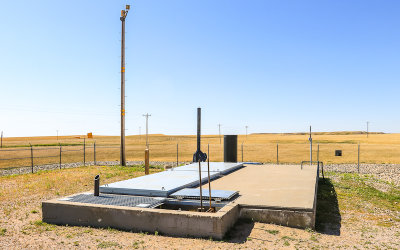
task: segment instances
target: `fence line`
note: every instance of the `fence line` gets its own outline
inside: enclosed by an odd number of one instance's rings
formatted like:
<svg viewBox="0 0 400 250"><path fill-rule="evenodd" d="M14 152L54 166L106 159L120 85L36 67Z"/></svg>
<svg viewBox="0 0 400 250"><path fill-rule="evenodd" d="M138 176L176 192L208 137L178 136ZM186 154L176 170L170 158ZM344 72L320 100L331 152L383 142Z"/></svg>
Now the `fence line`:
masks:
<svg viewBox="0 0 400 250"><path fill-rule="evenodd" d="M111 144L100 144L95 143L67 145L62 144L58 147L50 146L36 146L32 145L25 148L6 148L0 149L0 169L12 169L20 167L31 167L33 172L35 166L39 166L53 164L58 164L61 168L63 163L71 163L82 162L85 166L88 159L96 164L99 161L119 161L119 145ZM389 151L385 145L371 144L355 144L351 143L347 144L341 143L324 143L314 148L316 160L324 162L325 165L333 163L337 164L344 163L356 164L358 173L362 163L383 163L386 159L392 163L400 163L400 144L389 145ZM294 163L298 164L302 161L307 160L310 152L309 143L256 143L248 144L242 141L238 149L238 160L245 161L277 163L277 165L287 163ZM174 162L176 159L176 165L179 165L179 160L186 162L191 161L196 146L188 143L174 144L164 144L156 143L150 145L150 156L154 161ZM127 145L127 156L132 160L136 161L144 158L144 145ZM223 144L210 144L210 150L213 155L213 161L223 161ZM345 154L342 158L333 156L336 149L342 150ZM56 158L60 159L53 161Z"/></svg>

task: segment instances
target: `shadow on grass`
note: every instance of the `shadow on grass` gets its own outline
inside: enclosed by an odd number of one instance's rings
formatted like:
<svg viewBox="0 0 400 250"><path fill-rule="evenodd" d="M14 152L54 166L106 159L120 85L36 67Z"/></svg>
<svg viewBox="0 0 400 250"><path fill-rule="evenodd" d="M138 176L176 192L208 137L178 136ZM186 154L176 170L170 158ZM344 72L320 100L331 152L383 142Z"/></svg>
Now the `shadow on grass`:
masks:
<svg viewBox="0 0 400 250"><path fill-rule="evenodd" d="M320 233L331 235L340 235L341 223L341 217L338 204L337 195L334 187L329 177L324 179L320 179L318 185L317 201L316 218L316 231Z"/></svg>
<svg viewBox="0 0 400 250"><path fill-rule="evenodd" d="M239 219L235 224L226 234L224 238L224 241L232 243L243 243L247 241L249 236L251 232L254 227L254 222L250 219Z"/></svg>

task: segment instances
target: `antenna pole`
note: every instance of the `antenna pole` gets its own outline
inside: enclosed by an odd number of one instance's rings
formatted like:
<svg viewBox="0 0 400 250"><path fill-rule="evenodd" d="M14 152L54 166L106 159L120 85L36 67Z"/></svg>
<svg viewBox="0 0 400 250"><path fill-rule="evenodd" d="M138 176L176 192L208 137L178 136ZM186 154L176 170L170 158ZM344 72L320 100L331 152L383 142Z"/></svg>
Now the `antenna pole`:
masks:
<svg viewBox="0 0 400 250"><path fill-rule="evenodd" d="M130 8L130 6L126 4L126 9L121 11L121 18L120 16L121 24L121 30L122 28L121 35L121 148L120 163L122 166L126 166L126 162L125 141L125 20L127 15Z"/></svg>

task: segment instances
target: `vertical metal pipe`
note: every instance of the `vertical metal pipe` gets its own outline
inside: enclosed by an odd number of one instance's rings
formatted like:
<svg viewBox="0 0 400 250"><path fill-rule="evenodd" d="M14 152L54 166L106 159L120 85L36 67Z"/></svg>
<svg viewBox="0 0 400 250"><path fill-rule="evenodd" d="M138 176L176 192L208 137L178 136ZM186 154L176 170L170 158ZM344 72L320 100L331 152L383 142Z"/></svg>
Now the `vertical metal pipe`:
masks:
<svg viewBox="0 0 400 250"><path fill-rule="evenodd" d="M86 149L85 139L84 137L83 151L83 159L84 167L86 162L85 156L86 157L85 151Z"/></svg>
<svg viewBox="0 0 400 250"><path fill-rule="evenodd" d="M219 135L220 145L221 143L221 124L218 124L219 128Z"/></svg>
<svg viewBox="0 0 400 250"><path fill-rule="evenodd" d="M124 10L123 14L120 19L121 21L122 28L121 37L121 150L120 164L123 166L126 166L125 143L125 21L126 15Z"/></svg>
<svg viewBox="0 0 400 250"><path fill-rule="evenodd" d="M179 152L179 148L177 143L177 153L176 157L177 161L176 165L178 168L179 164L179 160L178 158Z"/></svg>
<svg viewBox="0 0 400 250"><path fill-rule="evenodd" d="M209 192L209 210L211 213L212 208L211 195L211 189L210 174L210 158L209 147L209 143L208 146L208 154L207 152L208 156L208 176Z"/></svg>
<svg viewBox="0 0 400 250"><path fill-rule="evenodd" d="M149 148L146 148L145 151L145 175L148 175L149 173Z"/></svg>
<svg viewBox="0 0 400 250"><path fill-rule="evenodd" d="M276 154L277 161L277 165L279 165L279 146L277 142L277 151L276 149L277 155Z"/></svg>
<svg viewBox="0 0 400 250"><path fill-rule="evenodd" d="M358 174L360 171L360 142L358 145L358 165L357 163L358 169Z"/></svg>
<svg viewBox="0 0 400 250"><path fill-rule="evenodd" d="M62 147L60 143L60 145L59 154L60 152L59 157L59 167L61 170L62 158Z"/></svg>
<svg viewBox="0 0 400 250"><path fill-rule="evenodd" d="M99 196L99 192L100 180L100 176L98 175L96 175L94 179L94 196Z"/></svg>
<svg viewBox="0 0 400 250"><path fill-rule="evenodd" d="M96 158L96 142L94 142L94 149L93 147L94 153L94 165L97 165Z"/></svg>
<svg viewBox="0 0 400 250"><path fill-rule="evenodd" d="M243 146L243 142L241 145L242 157L242 162L245 162L243 161L244 157Z"/></svg>
<svg viewBox="0 0 400 250"><path fill-rule="evenodd" d="M31 156L31 171L33 174L34 170L34 166L33 153L33 148L30 142Z"/></svg>
<svg viewBox="0 0 400 250"><path fill-rule="evenodd" d="M197 152L200 152L201 148L201 108L198 108L197 111Z"/></svg>
<svg viewBox="0 0 400 250"><path fill-rule="evenodd" d="M200 195L201 211L202 213L203 209L203 205L202 194L202 183L201 178L202 180L201 175L201 162L199 158L199 181Z"/></svg>

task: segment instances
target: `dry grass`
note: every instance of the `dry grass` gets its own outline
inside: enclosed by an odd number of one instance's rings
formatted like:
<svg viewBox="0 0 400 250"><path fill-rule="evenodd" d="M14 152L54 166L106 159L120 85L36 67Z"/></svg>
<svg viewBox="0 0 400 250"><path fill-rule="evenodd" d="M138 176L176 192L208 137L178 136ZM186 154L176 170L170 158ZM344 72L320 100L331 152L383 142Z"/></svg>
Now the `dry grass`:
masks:
<svg viewBox="0 0 400 250"><path fill-rule="evenodd" d="M365 134L355 133L318 133L313 135L314 149L314 160L316 160L317 150L317 143L320 150L319 159L325 163L357 163L357 144L361 142L361 163L387 163L400 164L400 134L370 134L368 139ZM239 145L238 152L239 161L241 158L241 149L240 144L243 143L244 151L243 161L276 162L276 144L279 143L279 163L298 163L304 160L309 160L308 134L252 134L247 136L240 135L238 139ZM83 139L78 139L73 136L60 137L58 142L55 137L39 137L5 138L4 145L16 149L22 149L30 143L34 145L34 157L55 156L48 158L34 158L34 164L39 165L50 163L59 163L59 150L58 143L63 144L62 163L83 161ZM152 161L176 161L176 145L179 144L179 161L191 161L196 148L196 136L183 136L149 135L150 155ZM94 156L93 151L93 142L97 143L96 154L97 161L113 161L119 159L119 136L95 136L95 139L86 139L86 161L92 161ZM127 160L144 160L145 136L127 136ZM202 150L207 152L207 144L210 144L210 160L215 161L223 161L223 147L218 136L214 135L204 135L202 139ZM19 151L7 151L1 150L0 159L18 157L27 157L26 159L9 161L0 161L0 167L30 166L31 162L29 158L31 153L29 150ZM343 157L335 157L333 152L337 149L343 150ZM65 150L80 150L82 151L65 152ZM101 147L105 145L112 146L108 148Z"/></svg>
<svg viewBox="0 0 400 250"><path fill-rule="evenodd" d="M368 175L325 173L331 179L326 182L321 181L318 194L317 217L317 231L296 229L249 221L239 221L230 233L230 237L223 241L215 241L208 239L176 238L164 236L159 234L135 233L120 231L113 229L97 229L93 228L50 225L42 222L41 201L90 190L93 184L93 177L97 174L101 174L102 184L143 175L143 167L105 167L93 166L72 169L57 170L32 174L0 177L0 249L45 248L59 248L64 249L77 248L104 248L197 249L237 249L241 248L256 249L271 249L292 248L309 249L330 248L358 248L399 249L400 245L399 188ZM380 191L374 188L374 183L386 184L388 191ZM152 168L152 172L160 170Z"/></svg>

